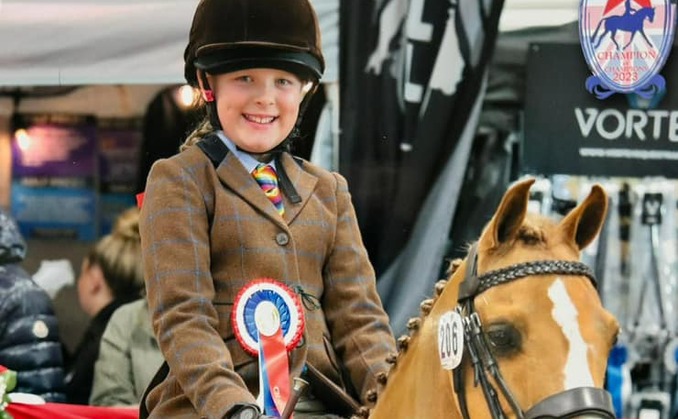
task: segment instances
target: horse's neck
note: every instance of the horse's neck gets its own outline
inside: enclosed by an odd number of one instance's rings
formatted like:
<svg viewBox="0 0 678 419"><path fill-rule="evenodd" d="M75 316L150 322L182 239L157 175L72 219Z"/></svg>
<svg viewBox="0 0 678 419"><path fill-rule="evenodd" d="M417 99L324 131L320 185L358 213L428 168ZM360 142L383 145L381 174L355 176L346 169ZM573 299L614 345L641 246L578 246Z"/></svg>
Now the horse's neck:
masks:
<svg viewBox="0 0 678 419"><path fill-rule="evenodd" d="M632 15L641 21L649 17L651 9L652 8L642 8L632 13Z"/></svg>
<svg viewBox="0 0 678 419"><path fill-rule="evenodd" d="M452 419L462 418L460 412L453 385L452 371L442 369L438 345L438 320L441 314L456 307L460 277L455 275L434 304L431 313L423 318L418 329L411 338L406 348L399 354L396 365L389 375L387 385L378 397L377 404L369 419L394 418L435 418L444 417Z"/></svg>
<svg viewBox="0 0 678 419"><path fill-rule="evenodd" d="M432 322L429 317L423 324L421 329L411 341L405 352L400 354L396 365L389 375L387 385L378 397L377 404L369 419L416 418L439 418L444 417L452 419L461 418L453 389L451 372L441 368L437 346L437 336L432 327L425 325Z"/></svg>

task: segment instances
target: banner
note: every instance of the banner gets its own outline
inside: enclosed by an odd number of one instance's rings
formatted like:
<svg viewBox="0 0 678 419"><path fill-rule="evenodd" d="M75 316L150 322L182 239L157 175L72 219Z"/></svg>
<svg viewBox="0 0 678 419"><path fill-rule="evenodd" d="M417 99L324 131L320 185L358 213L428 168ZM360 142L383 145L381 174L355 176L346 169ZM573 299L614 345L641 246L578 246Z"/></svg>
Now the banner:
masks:
<svg viewBox="0 0 678 419"><path fill-rule="evenodd" d="M669 57L662 71L668 87L656 106L648 107L650 102L635 94L617 94L604 100L599 100L585 89L585 81L590 74L579 44L561 43L540 43L531 45L528 55L525 110L523 156L523 172L546 175L561 174L596 176L625 176L634 177L661 176L678 179L678 89L678 67L675 63L675 51Z"/></svg>
<svg viewBox="0 0 678 419"><path fill-rule="evenodd" d="M96 164L96 127L93 117L74 115L39 115L19 115L14 118L13 125L16 134L12 144L13 178L30 176L49 177L94 177Z"/></svg>
<svg viewBox="0 0 678 419"><path fill-rule="evenodd" d="M140 170L141 150L143 138L142 131L142 120L138 118L115 118L113 119L98 119L97 124L98 161L99 165L99 236L110 233L118 215L128 208L136 205L135 195Z"/></svg>
<svg viewBox="0 0 678 419"><path fill-rule="evenodd" d="M378 275L384 272L403 249L412 234L416 218L431 188L456 149L479 94L496 39L503 0L451 0L445 1L423 0L390 0L378 1L348 0L342 3L341 13L342 77L340 171L348 178L365 244ZM460 156L463 168L468 156Z"/></svg>
<svg viewBox="0 0 678 419"><path fill-rule="evenodd" d="M98 119L97 124L98 150L100 185L100 192L105 193L126 193L134 196L140 168L140 153L142 141L142 119L135 118L133 119Z"/></svg>
<svg viewBox="0 0 678 419"><path fill-rule="evenodd" d="M22 234L25 238L40 239L70 239L88 241L96 239L96 194L93 188L81 187L39 187L25 186L16 181L12 183L11 204L11 211L19 226Z"/></svg>
<svg viewBox="0 0 678 419"><path fill-rule="evenodd" d="M11 211L25 238L60 238L90 241L97 237L96 201L97 166L97 132L94 118L87 115L25 114L13 118L12 165Z"/></svg>

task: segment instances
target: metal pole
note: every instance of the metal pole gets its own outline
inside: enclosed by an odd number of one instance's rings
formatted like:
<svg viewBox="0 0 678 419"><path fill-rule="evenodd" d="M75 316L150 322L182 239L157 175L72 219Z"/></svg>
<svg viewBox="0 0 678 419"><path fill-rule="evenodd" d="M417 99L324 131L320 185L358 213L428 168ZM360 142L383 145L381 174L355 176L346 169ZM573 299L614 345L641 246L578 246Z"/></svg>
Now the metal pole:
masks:
<svg viewBox="0 0 678 419"><path fill-rule="evenodd" d="M308 382L298 377L294 377L293 392L285 407L280 419L289 419L292 414L297 403L299 399L307 389L309 384Z"/></svg>

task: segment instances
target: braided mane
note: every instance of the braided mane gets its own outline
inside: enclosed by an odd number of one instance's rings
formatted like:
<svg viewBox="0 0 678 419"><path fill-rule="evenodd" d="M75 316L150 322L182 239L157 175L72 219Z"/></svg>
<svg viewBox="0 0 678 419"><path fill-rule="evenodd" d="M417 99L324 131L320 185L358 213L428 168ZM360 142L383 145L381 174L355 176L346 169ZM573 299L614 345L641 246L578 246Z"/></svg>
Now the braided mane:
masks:
<svg viewBox="0 0 678 419"><path fill-rule="evenodd" d="M423 300L420 304L420 315L409 319L407 323L408 334L400 336L397 340L398 353L389 355L385 361L391 365L389 372L382 372L377 375L377 380L380 388L369 390L366 397L369 403L376 403L379 393L387 383L390 373L397 363L399 358L405 353L411 341L416 338L420 326L425 318L430 314L431 310L438 298L442 293L449 280L464 260L460 259L454 259L450 263L446 272L448 279L442 279L436 282L433 289L434 293L434 297ZM371 410L366 406L362 406L350 419L368 419Z"/></svg>

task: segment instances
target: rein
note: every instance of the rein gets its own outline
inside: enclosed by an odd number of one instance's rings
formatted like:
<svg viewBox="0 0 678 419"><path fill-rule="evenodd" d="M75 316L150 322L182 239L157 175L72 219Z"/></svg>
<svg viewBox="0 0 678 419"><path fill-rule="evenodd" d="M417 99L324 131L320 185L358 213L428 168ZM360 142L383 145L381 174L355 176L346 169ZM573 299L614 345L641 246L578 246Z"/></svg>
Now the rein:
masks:
<svg viewBox="0 0 678 419"><path fill-rule="evenodd" d="M502 410L498 392L491 382L491 376L502 395L509 404L517 419L541 418L544 411L551 413L560 412L559 417L582 411L604 414L606 418L614 418L611 403L601 392L607 393L602 389L584 388L572 389L546 399L526 414L521 408L502 376L498 364L489 347L482 329L481 321L473 302L475 297L491 287L532 275L552 274L574 276L586 276L596 288L598 286L592 269L579 261L552 260L534 261L516 264L486 273L480 276L477 275L477 243L474 243L468 253L465 277L459 288L458 304L457 311L462 318L464 329L464 340L473 370L475 387L480 384L489 410L493 419L503 419L507 417ZM463 368L459 367L453 370L453 378L462 415L466 419L470 418L466 397ZM595 400L584 406L581 402L582 398Z"/></svg>

